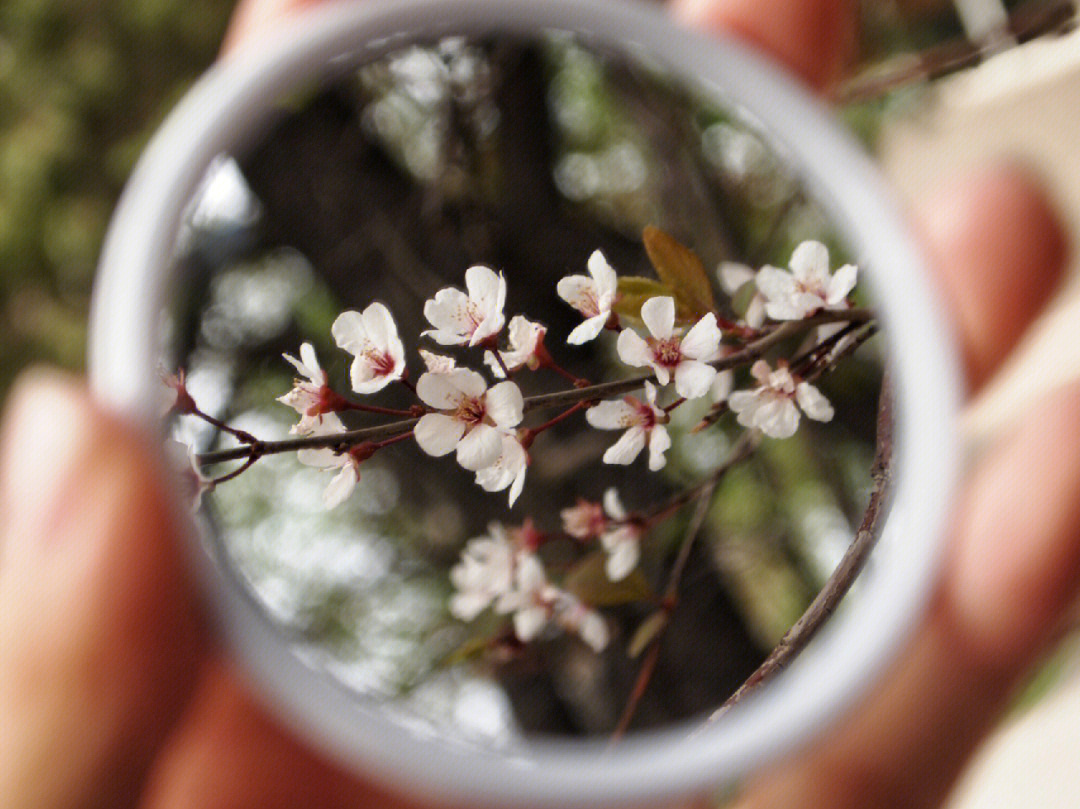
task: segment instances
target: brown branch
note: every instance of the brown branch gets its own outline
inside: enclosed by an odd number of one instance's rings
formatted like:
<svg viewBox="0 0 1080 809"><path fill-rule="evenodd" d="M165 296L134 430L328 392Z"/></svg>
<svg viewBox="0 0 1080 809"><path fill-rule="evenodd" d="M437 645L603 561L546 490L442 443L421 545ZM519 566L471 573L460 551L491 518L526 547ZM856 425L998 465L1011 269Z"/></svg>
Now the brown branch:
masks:
<svg viewBox="0 0 1080 809"><path fill-rule="evenodd" d="M418 419L410 418L389 423L328 435L307 436L277 441L255 441L241 446L197 455L196 460L200 466L207 466L231 460L243 459L256 452L261 456L312 448L328 448L340 451L361 442L398 434L413 429ZM836 322L865 323L874 319L874 311L867 309L848 309L836 311L826 311L802 320L787 322L772 328L768 333L735 352L712 363L719 370L742 367L751 363L775 345L790 337L822 324ZM654 374L643 374L635 377L528 397L525 401L525 411L558 407L567 407L596 399L619 396L641 388L645 382L655 379Z"/></svg>
<svg viewBox="0 0 1080 809"><path fill-rule="evenodd" d="M974 42L964 39L955 39L915 54L901 56L886 62L884 66L857 75L838 89L835 100L841 104L861 103L879 98L895 90L920 82L932 80L978 63L986 56L992 55L1000 44L1000 39L996 38L986 42ZM1075 24L1075 10L1071 0L1036 1L1024 5L1012 12L1006 29L1003 33L1021 43L1045 34L1065 31Z"/></svg>
<svg viewBox="0 0 1080 809"><path fill-rule="evenodd" d="M810 641L827 618L831 616L865 564L880 535L891 487L892 471L893 427L891 385L887 374L883 381L878 410L876 450L871 472L874 484L863 519L852 542L832 575L804 613L785 635L765 660L706 722L714 722L741 700L786 667Z"/></svg>

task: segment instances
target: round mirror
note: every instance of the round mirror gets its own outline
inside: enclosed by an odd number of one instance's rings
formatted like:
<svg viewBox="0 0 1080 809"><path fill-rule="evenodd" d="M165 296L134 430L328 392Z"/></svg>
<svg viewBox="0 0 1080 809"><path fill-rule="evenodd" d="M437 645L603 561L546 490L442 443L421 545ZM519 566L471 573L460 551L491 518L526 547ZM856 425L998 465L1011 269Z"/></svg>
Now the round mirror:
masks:
<svg viewBox="0 0 1080 809"><path fill-rule="evenodd" d="M904 635L932 580L936 532L953 466L949 426L956 407L956 374L907 233L865 161L829 119L784 78L737 47L676 29L655 9L598 3L409 2L323 9L272 44L225 61L184 102L141 163L110 233L95 312L93 369L99 392L145 419L158 416L187 473L184 495L200 529L191 551L232 644L280 712L342 759L413 790L510 804L637 798L723 784L804 737L855 695ZM838 615L817 631L851 587Z"/></svg>

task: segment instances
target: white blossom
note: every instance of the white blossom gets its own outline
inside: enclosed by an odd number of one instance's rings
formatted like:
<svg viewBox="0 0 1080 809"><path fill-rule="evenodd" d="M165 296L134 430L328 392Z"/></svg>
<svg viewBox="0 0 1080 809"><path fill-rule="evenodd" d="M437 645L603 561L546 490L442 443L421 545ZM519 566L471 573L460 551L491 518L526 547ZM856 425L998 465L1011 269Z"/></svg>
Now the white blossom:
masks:
<svg viewBox="0 0 1080 809"><path fill-rule="evenodd" d="M590 255L587 265L590 276L574 275L563 277L557 284L557 294L571 306L585 316L586 320L573 329L566 340L571 345L583 344L596 338L604 328L610 317L617 293L617 275L601 252L597 250Z"/></svg>
<svg viewBox="0 0 1080 809"><path fill-rule="evenodd" d="M498 355L503 360L501 365L492 351L485 351L484 361L490 368L495 377L501 379L506 376L503 370L503 365L512 372L526 365L534 371L539 365L538 349L542 346L542 342L547 330L545 326L531 321L520 315L515 315L508 324L509 351L499 351Z"/></svg>
<svg viewBox="0 0 1080 809"><path fill-rule="evenodd" d="M599 429L626 429L623 435L604 453L603 462L610 464L628 465L633 462L645 446L649 447L649 470L656 471L664 467L666 460L664 453L671 447L671 439L664 425L668 418L666 413L656 406L656 388L649 382L645 382L645 403L630 395L618 400L605 400L586 410L586 420L590 425Z"/></svg>
<svg viewBox="0 0 1080 809"><path fill-rule="evenodd" d="M392 316L384 305L376 302L369 305L362 313L347 311L339 315L331 327L331 332L338 346L355 357L350 370L350 379L353 390L358 393L367 394L379 391L392 382L402 377L405 371L404 349Z"/></svg>
<svg viewBox="0 0 1080 809"><path fill-rule="evenodd" d="M766 300L765 309L768 316L776 320L798 320L812 315L821 310L838 310L848 307L847 297L857 282L857 268L849 263L838 269L835 274L830 274L829 255L826 246L817 241L805 241L795 248L790 261L790 272L771 266L763 267L756 276L757 287Z"/></svg>
<svg viewBox="0 0 1080 809"><path fill-rule="evenodd" d="M755 290L748 303L743 317L746 324L752 328L760 328L765 318L765 297L756 287L755 281L757 273L749 266L738 262L725 261L720 263L717 272L722 290L730 297L735 297L746 284L755 284Z"/></svg>
<svg viewBox="0 0 1080 809"><path fill-rule="evenodd" d="M433 373L448 373L456 368L456 361L452 357L436 354L425 349L421 348L419 353L423 361L428 372Z"/></svg>
<svg viewBox="0 0 1080 809"><path fill-rule="evenodd" d="M631 329L625 329L618 335L617 348L620 359L627 364L636 367L651 366L659 384L666 385L674 376L675 387L680 396L691 399L706 395L717 371L708 363L718 354L721 335L714 313L705 314L682 338L675 331L675 302L670 296L649 298L641 307L641 316L652 337L644 339Z"/></svg>
<svg viewBox="0 0 1080 809"><path fill-rule="evenodd" d="M461 560L450 570L450 579L456 591L449 600L450 613L461 621L471 621L489 607L497 614L510 616L515 635L522 643L534 640L552 623L578 636L595 651L601 651L608 643L608 630L603 618L570 593L549 582L541 560L530 550L515 543L509 532L500 523L490 523L487 535L471 539L463 550Z"/></svg>
<svg viewBox="0 0 1080 809"><path fill-rule="evenodd" d="M833 408L816 387L804 381L797 382L784 364L773 371L765 360L759 360L751 367L751 373L758 382L758 387L750 391L737 391L731 394L728 401L732 411L738 414L738 422L744 426L760 429L764 434L777 438L788 438L796 432L800 418L799 408L811 419L822 421L830 421L834 414Z"/></svg>
<svg viewBox="0 0 1080 809"><path fill-rule="evenodd" d="M501 437L501 450L495 461L490 465L477 470L476 481L485 491L494 492L509 488L509 505L513 507L523 488L529 459L526 451L514 433L504 433Z"/></svg>
<svg viewBox="0 0 1080 809"><path fill-rule="evenodd" d="M300 360L287 353L282 355L297 371L303 378L295 378L292 390L277 398L278 401L294 409L301 417L299 422L291 427L290 432L294 434L309 435L322 419L320 407L322 400L322 391L327 384L328 378L326 372L321 369L314 348L310 343L305 342L300 347Z"/></svg>
<svg viewBox="0 0 1080 809"><path fill-rule="evenodd" d="M297 451L297 459L300 463L330 471L337 470L337 474L332 478L323 495L324 504L328 508L334 508L344 502L352 492L360 477L359 462L354 454L347 452L338 453L329 448L308 448ZM314 436L344 433L346 429L336 414L327 412L309 434Z"/></svg>
<svg viewBox="0 0 1080 809"><path fill-rule="evenodd" d="M734 372L730 369L719 371L711 384L709 394L714 403L719 404L727 400L733 390L734 382Z"/></svg>
<svg viewBox="0 0 1080 809"><path fill-rule="evenodd" d="M575 506L562 509L560 515L564 531L570 536L583 541L599 536L607 526L608 520L600 504L579 498Z"/></svg>
<svg viewBox="0 0 1080 809"><path fill-rule="evenodd" d="M609 641L607 626L599 614L585 605L572 594L548 582L542 563L534 554L520 553L517 558L513 592L495 608L500 612L513 613L512 622L516 636L523 642L535 640L549 624L554 623L565 631L577 635L596 652L602 651Z"/></svg>
<svg viewBox="0 0 1080 809"><path fill-rule="evenodd" d="M449 600L450 613L460 620L471 621L492 603L505 598L511 593L514 582L515 558L517 550L510 542L503 526L498 523L490 523L487 535L471 539L466 545L459 563L450 570L450 579L457 592Z"/></svg>
<svg viewBox="0 0 1080 809"><path fill-rule="evenodd" d="M424 404L442 412L424 414L413 429L417 442L427 454L438 457L456 450L458 463L467 470L476 471L495 464L503 450L503 434L515 428L522 420L524 403L520 390L514 382L506 381L487 389L486 383L480 373L464 368L458 368L445 373L424 373L417 382L417 394Z"/></svg>
<svg viewBox="0 0 1080 809"><path fill-rule="evenodd" d="M433 298L426 301L424 307L424 315L434 328L421 333L430 336L441 345L462 345L475 346L499 333L504 324L504 309L507 287L503 275L481 264L468 268L465 274L466 292L450 287L439 290Z"/></svg>
<svg viewBox="0 0 1080 809"><path fill-rule="evenodd" d="M603 496L603 507L609 519L609 527L600 536L601 545L607 556L605 563L605 572L610 581L621 581L637 566L640 556L640 548L641 528L627 519L627 515L616 490L613 486L606 490Z"/></svg>

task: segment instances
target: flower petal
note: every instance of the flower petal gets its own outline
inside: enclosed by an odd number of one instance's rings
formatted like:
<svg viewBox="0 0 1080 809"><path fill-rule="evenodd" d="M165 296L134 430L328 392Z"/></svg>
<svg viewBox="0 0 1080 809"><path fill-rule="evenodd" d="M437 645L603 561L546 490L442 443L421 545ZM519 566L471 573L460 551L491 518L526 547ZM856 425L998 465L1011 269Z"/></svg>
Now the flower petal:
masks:
<svg viewBox="0 0 1080 809"><path fill-rule="evenodd" d="M418 421L414 429L414 436L418 444L425 453L436 457L440 457L448 454L456 448L465 431L465 423L441 413L423 415Z"/></svg>
<svg viewBox="0 0 1080 809"><path fill-rule="evenodd" d="M826 301L829 306L837 306L845 302L846 298L856 285L857 279L857 267L851 264L847 264L838 269L829 281Z"/></svg>
<svg viewBox="0 0 1080 809"><path fill-rule="evenodd" d="M633 539L625 539L615 544L605 563L605 571L610 581L621 581L636 567L640 555L638 542Z"/></svg>
<svg viewBox="0 0 1080 809"><path fill-rule="evenodd" d="M562 278L557 282L556 291L558 296L575 309L589 316L595 315L596 283L594 279L581 275L570 275Z"/></svg>
<svg viewBox="0 0 1080 809"><path fill-rule="evenodd" d="M630 427L636 419L636 409L624 400L618 400L605 400L589 408L586 412L586 420L589 425L599 429L624 429Z"/></svg>
<svg viewBox="0 0 1080 809"><path fill-rule="evenodd" d="M323 494L324 505L329 509L335 508L346 500L351 494L359 478L359 472L354 463L350 462L343 466L330 482Z"/></svg>
<svg viewBox="0 0 1080 809"><path fill-rule="evenodd" d="M800 418L798 409L790 398L778 397L764 404L758 408L755 418L756 426L762 430L765 434L778 439L788 438L796 433Z"/></svg>
<svg viewBox="0 0 1080 809"><path fill-rule="evenodd" d="M650 471L658 471L664 467L666 463L666 458L664 454L671 446L672 442L669 434L666 428L661 425L657 425L650 430L649 443L649 459L648 464Z"/></svg>
<svg viewBox="0 0 1080 809"><path fill-rule="evenodd" d="M423 403L431 407L442 410L453 410L460 404L465 395L457 384L457 374L461 369L455 369L445 373L427 372L421 375L417 381L417 394Z"/></svg>
<svg viewBox="0 0 1080 809"><path fill-rule="evenodd" d="M771 301L780 301L784 300L794 293L797 288L794 276L787 271L768 265L758 271L755 280L759 292Z"/></svg>
<svg viewBox="0 0 1080 809"><path fill-rule="evenodd" d="M368 338L362 316L358 312L350 310L338 315L331 327L331 333L337 345L346 351L351 347L366 342Z"/></svg>
<svg viewBox="0 0 1080 809"><path fill-rule="evenodd" d="M574 328L569 334L567 338L567 343L571 345L579 345L594 339L603 331L609 317L609 313L601 313L584 321Z"/></svg>
<svg viewBox="0 0 1080 809"><path fill-rule="evenodd" d="M388 309L383 304L376 302L369 305L361 315L369 340L383 350L387 350L392 342L397 340L397 330L396 325Z"/></svg>
<svg viewBox="0 0 1080 809"><path fill-rule="evenodd" d="M646 442L646 432L643 427L636 425L626 431L603 455L603 462L608 464L627 465L633 462L644 447Z"/></svg>
<svg viewBox="0 0 1080 809"><path fill-rule="evenodd" d="M324 381L321 377L321 369L314 348L310 342L304 342L300 348L300 357L303 364L303 371L308 377L311 382L321 385Z"/></svg>
<svg viewBox="0 0 1080 809"><path fill-rule="evenodd" d="M436 328L422 333L430 336L441 345L459 345L468 342L476 328L477 324L472 317L469 297L459 289L448 287L438 291L434 297L425 302L423 311L425 318Z"/></svg>
<svg viewBox="0 0 1080 809"><path fill-rule="evenodd" d="M523 642L528 642L536 638L547 624L547 613L542 607L531 607L516 612L512 619L515 633L518 639Z"/></svg>
<svg viewBox="0 0 1080 809"><path fill-rule="evenodd" d="M615 487L608 487L602 496L602 503L604 511L612 520L623 520L626 516L626 511Z"/></svg>
<svg viewBox="0 0 1080 809"><path fill-rule="evenodd" d="M506 381L497 384L487 391L485 399L486 412L497 426L507 429L515 427L522 421L524 403L520 388L513 381Z"/></svg>
<svg viewBox="0 0 1080 809"><path fill-rule="evenodd" d="M717 354L722 336L717 324L715 315L710 312L701 318L686 334L682 339L680 346L682 354L692 359L707 361L713 358Z"/></svg>
<svg viewBox="0 0 1080 809"><path fill-rule="evenodd" d="M674 377L676 392L687 399L694 399L706 395L717 373L716 369L711 366L701 362L690 360L684 360L676 367Z"/></svg>
<svg viewBox="0 0 1080 809"><path fill-rule="evenodd" d="M754 270L747 265L738 262L722 261L719 265L717 271L722 290L730 296L734 295L746 284L754 280L755 276Z"/></svg>
<svg viewBox="0 0 1080 809"><path fill-rule="evenodd" d="M641 308L641 317L653 337L661 340L669 337L673 334L675 315L675 306L674 299L669 296L658 296L645 301Z"/></svg>
<svg viewBox="0 0 1080 809"><path fill-rule="evenodd" d="M799 244L793 252L789 265L796 280L801 281L807 286L822 288L827 284L829 276L829 255L827 247L818 241L808 240Z"/></svg>
<svg viewBox="0 0 1080 809"><path fill-rule="evenodd" d="M457 461L463 468L473 471L492 465L498 458L502 447L501 434L494 428L485 424L479 424L461 438L457 443Z"/></svg>
<svg viewBox="0 0 1080 809"><path fill-rule="evenodd" d="M733 390L734 378L734 372L730 369L726 369L717 373L710 387L710 396L714 402L718 404L726 400Z"/></svg>
<svg viewBox="0 0 1080 809"><path fill-rule="evenodd" d="M806 382L800 382L796 388L796 399L799 406L808 417L817 421L826 422L833 418L834 411L832 406L816 387Z"/></svg>
<svg viewBox="0 0 1080 809"><path fill-rule="evenodd" d="M578 636L595 652L601 652L608 644L610 638L607 626L600 614L595 611L590 610L581 617L577 629Z"/></svg>
<svg viewBox="0 0 1080 809"><path fill-rule="evenodd" d="M595 250L590 256L587 263L588 271L595 281L598 301L602 302L607 299L609 305L617 290L617 274L600 250Z"/></svg>
<svg viewBox="0 0 1080 809"><path fill-rule="evenodd" d="M452 357L436 354L425 349L421 348L418 352L424 362L428 372L440 374L447 373L456 367L456 362Z"/></svg>
<svg viewBox="0 0 1080 809"><path fill-rule="evenodd" d="M652 353L646 341L632 329L626 328L620 332L617 340L616 347L619 358L625 363L632 366L639 367L650 365L652 361Z"/></svg>

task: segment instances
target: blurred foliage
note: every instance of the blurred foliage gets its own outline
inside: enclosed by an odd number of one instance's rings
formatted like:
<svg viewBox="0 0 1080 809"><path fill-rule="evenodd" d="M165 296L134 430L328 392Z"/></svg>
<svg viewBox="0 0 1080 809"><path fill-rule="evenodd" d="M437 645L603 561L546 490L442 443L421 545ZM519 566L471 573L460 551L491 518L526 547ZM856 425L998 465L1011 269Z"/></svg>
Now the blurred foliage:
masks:
<svg viewBox="0 0 1080 809"><path fill-rule="evenodd" d="M92 275L107 221L120 189L150 133L198 73L214 59L232 4L213 0L5 0L0 6L0 344L0 397L20 367L42 360L78 370L84 364L85 326Z"/></svg>
<svg viewBox="0 0 1080 809"><path fill-rule="evenodd" d="M151 132L199 72L213 61L233 4L224 0L5 0L0 5L0 345L0 399L20 368L40 360L79 370L84 364L86 319L92 275L107 221L124 181ZM948 0L862 0L860 64L877 62L895 54L927 47L960 33L959 19ZM864 138L871 140L883 114L897 105L894 99L858 105L845 118ZM577 134L584 143L595 130L612 126L611 111L601 104L579 111ZM596 166L609 178L625 177L627 149L596 155ZM558 93L566 84L595 82L586 67L563 74L552 91ZM1022 5L1022 0L1008 0L1009 9ZM901 107L913 103L901 93Z"/></svg>

